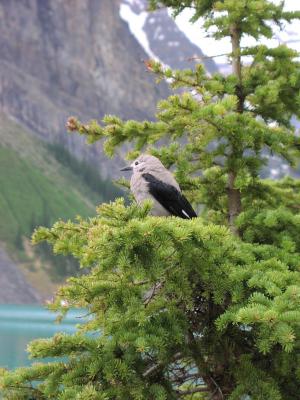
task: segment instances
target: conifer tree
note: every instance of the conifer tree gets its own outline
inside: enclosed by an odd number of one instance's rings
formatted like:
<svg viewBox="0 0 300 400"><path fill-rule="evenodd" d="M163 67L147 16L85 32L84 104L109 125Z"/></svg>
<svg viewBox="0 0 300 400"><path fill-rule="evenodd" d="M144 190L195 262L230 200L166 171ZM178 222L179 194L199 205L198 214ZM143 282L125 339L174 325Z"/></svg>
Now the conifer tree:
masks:
<svg viewBox="0 0 300 400"><path fill-rule="evenodd" d="M35 232L33 241L49 241L56 253L71 254L79 260L86 274L71 279L60 290L52 308L64 314L71 307L84 307L89 316L74 335L58 334L50 339L36 340L28 346L32 358L55 357L55 361L18 369L12 372L2 371L1 386L3 399L166 400L180 399L209 400L296 400L300 392L300 182L289 177L276 181L260 178L260 172L267 162L268 154L276 154L293 166L298 160L300 142L290 122L293 115L300 116L299 105L300 72L297 53L283 44L271 49L259 43L259 38L272 36L272 22L281 26L300 16L300 12L284 12L283 4L277 5L268 0L151 0L150 7L170 6L177 15L187 7L194 8L194 22L201 17L216 40L227 37L232 41L232 51L229 57L233 72L226 76L219 74L208 76L200 62L194 70L173 71L154 61L146 62L147 68L161 79L168 79L172 88L181 90L159 103L156 122L123 121L115 116L106 116L100 124L95 121L85 124L72 117L68 123L69 129L87 136L89 143L104 139L104 150L111 156L122 143L132 143L131 159L146 148L161 159L166 167L174 167L176 177L190 201L199 206L200 217L192 220L148 216L151 204L125 206L123 199L99 206L97 216L88 220L79 219L75 222L57 222L51 229L41 228ZM245 48L240 47L245 34L257 40L257 45ZM242 62L245 56L251 57L251 63Z"/></svg>

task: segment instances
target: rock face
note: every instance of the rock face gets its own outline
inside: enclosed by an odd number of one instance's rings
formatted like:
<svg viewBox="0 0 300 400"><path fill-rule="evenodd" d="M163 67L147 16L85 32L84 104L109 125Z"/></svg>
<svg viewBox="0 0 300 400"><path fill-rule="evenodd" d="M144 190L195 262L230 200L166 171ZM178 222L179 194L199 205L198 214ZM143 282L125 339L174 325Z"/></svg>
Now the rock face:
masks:
<svg viewBox="0 0 300 400"><path fill-rule="evenodd" d="M130 29L136 34L137 38L141 38L145 34L143 42L147 39L147 46L151 53L165 64L175 69L194 68L195 62L199 63L202 62L206 70L210 73L214 73L218 71L218 67L213 59L207 58L201 49L190 41L186 35L178 28L173 18L171 18L166 8L159 9L153 12L147 12L148 4L148 0L122 0L120 11L120 15L124 20L129 22ZM198 42L201 43L200 37ZM196 56L196 60L192 59Z"/></svg>
<svg viewBox="0 0 300 400"><path fill-rule="evenodd" d="M31 304L40 302L41 299L34 289L30 286L21 272L8 256L6 252L0 247L0 304Z"/></svg>
<svg viewBox="0 0 300 400"><path fill-rule="evenodd" d="M157 99L167 96L167 89L165 85L155 86L154 77L147 73L142 61L147 56L131 34L126 24L119 16L120 0L0 0L0 110L12 116L48 141L64 143L78 157L88 159L100 166L104 176L113 174L114 166L102 153L101 146L86 147L78 136L74 137L66 134L65 124L68 116L75 115L85 121L91 118L100 119L105 113L116 114L124 118L153 118Z"/></svg>

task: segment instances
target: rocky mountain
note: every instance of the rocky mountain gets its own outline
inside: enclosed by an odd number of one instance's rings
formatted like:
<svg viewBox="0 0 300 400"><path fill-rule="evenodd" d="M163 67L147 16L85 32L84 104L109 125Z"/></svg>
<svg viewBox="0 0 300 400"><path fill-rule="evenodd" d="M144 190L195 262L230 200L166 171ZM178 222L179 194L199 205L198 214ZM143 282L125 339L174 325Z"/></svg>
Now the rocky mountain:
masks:
<svg viewBox="0 0 300 400"><path fill-rule="evenodd" d="M0 247L0 289L1 287L0 296L0 304L6 303L11 304L28 304L37 303L41 301L40 295L38 293L27 281L25 277L21 271L17 267L8 256L4 249Z"/></svg>
<svg viewBox="0 0 300 400"><path fill-rule="evenodd" d="M100 119L105 113L116 114L124 118L153 118L156 101L168 93L165 85L154 86L154 77L147 73L142 60L149 58L130 32L126 23L119 16L120 0L42 0L0 0L0 47L1 51L0 66L0 110L12 116L34 132L48 141L63 143L78 157L87 159L100 167L103 176L112 174L114 164L104 157L101 150L101 145L90 147L85 146L78 136L66 135L65 124L69 115L75 115L84 120L95 118Z"/></svg>
<svg viewBox="0 0 300 400"><path fill-rule="evenodd" d="M158 59L170 67L175 69L192 68L196 62L202 62L208 72L213 73L218 71L218 67L213 59L205 57L206 56L201 48L202 39L199 34L197 45L191 42L184 32L180 30L176 23L166 8L161 9L151 13L147 12L148 4L147 0L122 0L120 7L120 15L122 19L127 22L130 30L147 53L149 57Z"/></svg>

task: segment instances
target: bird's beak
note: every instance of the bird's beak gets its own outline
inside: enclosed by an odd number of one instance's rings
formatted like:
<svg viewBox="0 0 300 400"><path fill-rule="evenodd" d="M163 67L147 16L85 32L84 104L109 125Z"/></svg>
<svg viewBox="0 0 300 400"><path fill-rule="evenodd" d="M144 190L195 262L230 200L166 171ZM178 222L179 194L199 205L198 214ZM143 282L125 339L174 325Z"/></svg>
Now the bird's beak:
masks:
<svg viewBox="0 0 300 400"><path fill-rule="evenodd" d="M132 169L132 166L129 166L125 167L119 170L122 171L132 171L133 167Z"/></svg>

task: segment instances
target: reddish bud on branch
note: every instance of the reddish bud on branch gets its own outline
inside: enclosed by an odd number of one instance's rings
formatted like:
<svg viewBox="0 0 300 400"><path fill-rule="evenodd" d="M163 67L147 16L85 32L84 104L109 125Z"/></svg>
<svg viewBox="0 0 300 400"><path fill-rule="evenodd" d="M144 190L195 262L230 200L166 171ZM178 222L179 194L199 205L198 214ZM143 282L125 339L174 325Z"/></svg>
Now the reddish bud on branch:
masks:
<svg viewBox="0 0 300 400"><path fill-rule="evenodd" d="M77 121L76 117L69 117L67 121L66 127L68 130L69 131L77 131L79 127L78 120Z"/></svg>

